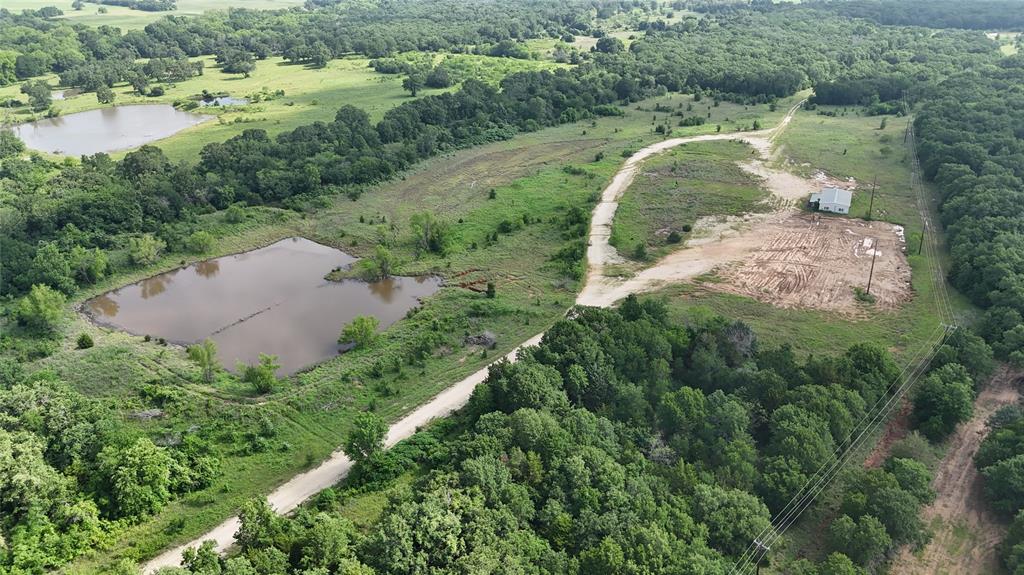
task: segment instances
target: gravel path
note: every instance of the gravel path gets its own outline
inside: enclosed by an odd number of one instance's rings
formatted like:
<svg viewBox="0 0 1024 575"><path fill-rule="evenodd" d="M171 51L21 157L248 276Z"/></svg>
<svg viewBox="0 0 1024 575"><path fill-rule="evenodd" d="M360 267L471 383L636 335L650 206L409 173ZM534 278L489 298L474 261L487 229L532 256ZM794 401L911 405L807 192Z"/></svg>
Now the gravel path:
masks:
<svg viewBox="0 0 1024 575"><path fill-rule="evenodd" d="M759 245L756 234L747 234L719 242L711 242L673 253L654 266L626 282L611 281L603 275L605 265L621 260L608 241L618 200L629 186L643 160L681 144L718 140L742 140L756 149L766 159L773 139L790 121L802 101L791 109L776 128L742 134L715 134L665 140L641 149L628 159L603 192L600 202L593 211L587 256L589 267L585 285L576 300L577 304L607 307L630 294L649 290L663 282L689 279L725 261L730 261ZM347 475L353 462L339 449L317 467L297 475L274 490L268 497L269 504L279 513L288 513L317 493L336 484ZM420 427L434 419L445 416L460 408L467 402L475 387L486 379L489 370L485 367L453 385L393 424L385 441L388 447L410 436ZM175 567L180 564L182 553L187 547L196 547L206 540L214 540L218 552L225 552L233 543L234 535L239 526L239 518L234 516L195 540L168 550L147 562L142 571L148 575L163 567ZM537 334L503 357L514 362L520 349L537 345L544 334Z"/></svg>

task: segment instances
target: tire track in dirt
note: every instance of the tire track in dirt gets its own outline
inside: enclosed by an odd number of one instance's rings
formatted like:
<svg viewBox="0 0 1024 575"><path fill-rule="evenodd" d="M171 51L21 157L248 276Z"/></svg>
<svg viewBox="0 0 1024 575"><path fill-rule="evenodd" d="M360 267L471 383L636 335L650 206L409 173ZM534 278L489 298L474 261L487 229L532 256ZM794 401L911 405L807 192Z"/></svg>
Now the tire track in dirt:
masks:
<svg viewBox="0 0 1024 575"><path fill-rule="evenodd" d="M971 420L959 426L949 441L947 454L936 471L932 486L937 495L935 500L922 511L923 521L935 529L934 536L921 552L916 553L906 546L900 550L890 569L891 575L919 575L990 574L1000 572L995 547L1005 535L1005 527L992 512L983 498L981 477L974 465L973 458L989 430L986 424L989 417L1001 407L1020 401L1019 383L1024 374L1002 365L989 383L979 394L974 405L974 414Z"/></svg>

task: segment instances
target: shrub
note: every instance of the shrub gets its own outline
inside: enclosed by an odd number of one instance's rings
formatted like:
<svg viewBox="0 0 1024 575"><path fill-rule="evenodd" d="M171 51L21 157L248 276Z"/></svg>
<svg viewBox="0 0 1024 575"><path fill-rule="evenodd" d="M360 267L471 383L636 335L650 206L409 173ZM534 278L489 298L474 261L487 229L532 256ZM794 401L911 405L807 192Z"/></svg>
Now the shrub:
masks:
<svg viewBox="0 0 1024 575"><path fill-rule="evenodd" d="M351 322L342 329L338 341L339 344L353 343L355 348L362 348L371 344L376 338L379 321L376 317L363 315L355 317Z"/></svg>
<svg viewBox="0 0 1024 575"><path fill-rule="evenodd" d="M214 241L213 237L209 232L202 230L194 232L190 235L186 242L186 246L189 251L198 254L206 253L212 249Z"/></svg>
<svg viewBox="0 0 1024 575"><path fill-rule="evenodd" d="M76 345L77 349L86 349L90 348L94 346L94 342L91 336L87 333L83 333L78 336L76 341Z"/></svg>
<svg viewBox="0 0 1024 575"><path fill-rule="evenodd" d="M645 242L639 242L636 246L633 253L634 259L643 261L647 259L648 255Z"/></svg>
<svg viewBox="0 0 1024 575"><path fill-rule="evenodd" d="M237 368L241 375L242 381L250 384L258 394L264 394L270 392L277 383L276 372L280 367L277 361L277 356L264 354L259 354L259 362L255 365L248 365L241 363L237 364Z"/></svg>
<svg viewBox="0 0 1024 575"><path fill-rule="evenodd" d="M245 219L245 213L242 207L237 204L233 204L226 209L224 213L224 218L227 223L235 224L243 222Z"/></svg>
<svg viewBox="0 0 1024 575"><path fill-rule="evenodd" d="M34 284L27 295L20 302L17 309L18 322L31 329L41 332L51 332L55 330L63 315L63 307L66 301L64 295L44 284Z"/></svg>

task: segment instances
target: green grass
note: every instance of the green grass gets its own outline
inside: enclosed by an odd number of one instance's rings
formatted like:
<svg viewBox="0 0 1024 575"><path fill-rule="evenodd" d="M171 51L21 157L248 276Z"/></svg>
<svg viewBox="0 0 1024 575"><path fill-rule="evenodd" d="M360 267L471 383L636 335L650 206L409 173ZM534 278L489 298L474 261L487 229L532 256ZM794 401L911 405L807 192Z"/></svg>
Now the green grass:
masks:
<svg viewBox="0 0 1024 575"><path fill-rule="evenodd" d="M908 119L891 116L866 117L859 115L859 109L853 107L819 106L817 111L800 111L778 140L783 148L778 161L784 168L809 178L819 171L842 180L852 177L857 181L849 214L854 217L867 217L872 183L877 177L877 188L872 209L874 219L905 225L910 233L920 231L920 222L914 193L910 186L908 153L904 143L904 134ZM840 114L833 117L818 114L825 111ZM884 117L887 128L879 129Z"/></svg>
<svg viewBox="0 0 1024 575"><path fill-rule="evenodd" d="M455 381L475 371L557 320L571 303L580 284L550 263L550 255L566 244L560 219L569 207L587 209L622 161L622 150L635 149L662 137L654 133L649 118L656 103L671 107L685 98L677 94L632 107L626 115L548 129L425 161L399 178L370 190L356 201L332 196L302 215L269 208L248 209L245 223L227 224L220 213L201 216L195 226L211 231L218 240L209 257L246 250L291 235L300 235L365 256L378 241L381 218L396 227L392 234L402 273L434 272L445 277L449 286L427 300L414 319L397 322L370 349L342 355L284 381L273 394L258 398L225 375L210 385L200 384L197 369L186 360L183 350L91 325L75 313L63 335L60 351L35 366L55 371L77 389L106 400L148 435L158 438L182 432L194 424L212 435L221 452L223 472L213 487L176 501L151 520L116 533L114 546L76 562L69 572L98 573L120 557L145 558L172 544L192 539L233 513L245 499L265 493L290 476L327 456L341 442L356 411L372 408L389 420L406 413ZM449 256L416 258L409 244L409 216L428 209L452 225L455 243ZM364 371L379 360L396 357L411 341L439 331L444 338L424 360L371 377ZM96 293L197 259L176 254L145 270L123 274L77 296L74 303ZM246 454L247 434L263 416L270 419L277 430L266 452ZM463 336L486 330L497 333L498 347L488 352L463 344ZM495 281L498 297L491 300L458 284ZM132 419L132 412L160 406L167 417L143 422ZM93 335L96 346L84 352L73 349L74 338L84 330ZM483 241L504 219L516 225L493 244ZM714 129L703 125L688 130L692 133ZM493 187L497 198L487 199ZM525 213L531 223L521 225Z"/></svg>
<svg viewBox="0 0 1024 575"><path fill-rule="evenodd" d="M637 244L644 243L649 258L655 259L679 246L667 242L668 235L674 231L685 241L690 235L683 226L694 226L700 217L718 215L736 215L767 210L769 206L763 202L769 196L760 186L757 178L742 170L736 163L749 158L752 150L741 142L718 141L683 145L646 161L620 202L613 224L610 242L625 256L633 257Z"/></svg>
<svg viewBox="0 0 1024 575"><path fill-rule="evenodd" d="M715 313L748 323L757 334L762 347L789 343L799 354L837 354L854 343L871 342L890 350L901 365L911 362L940 325L933 271L936 266L942 266L946 258L940 241L939 261L911 252L908 257L912 270L913 299L898 310L869 312L866 317L852 318L810 309L782 309L741 296L717 293L699 281L689 285L673 286L647 296L666 299L677 322L694 313ZM863 191L877 175L878 187L874 207L874 218L903 224L907 229L908 244L913 248L922 225L914 193L910 186L910 163L902 138L906 120L889 117L886 130L879 130L880 117L859 117L851 108L844 116L828 117L805 111L798 113L778 141L783 146L775 157L780 166L808 176L820 170L839 178L854 177L860 184L850 213L855 217L866 215L869 196ZM784 565L787 557L818 557L822 551L820 530L829 521L839 502L838 490L829 488L819 499L818 503L787 533L786 538L776 549L776 558ZM961 322L970 322L977 312L964 298L950 291L955 314ZM869 437L861 451L865 457L875 442ZM937 221L934 204L929 204L929 220ZM892 152L879 153L884 146L892 147Z"/></svg>
<svg viewBox="0 0 1024 575"><path fill-rule="evenodd" d="M379 74L368 66L369 59L353 56L330 61L324 69L291 64L277 57L258 62L256 70L247 78L237 74L226 74L217 67L212 57L200 58L205 64L204 74L179 83L164 85L166 94L156 98L137 96L129 85L115 86L116 104L169 103L198 96L204 90L244 97L263 91L272 93L283 89L285 96L245 106L196 110L214 116L211 120L155 142L173 160L195 160L204 145L225 140L247 129L263 129L272 135L318 121L332 121L339 107L348 104L364 109L375 122L392 108L410 99L409 94L401 88L402 76ZM554 67L554 62L530 61L457 54L451 59L466 75L493 82L512 71ZM85 93L53 104L64 115L101 107L93 93ZM36 118L26 105L12 112L11 120L21 122ZM0 99L17 98L24 100L18 84L0 89ZM437 94L446 90L422 90L419 95ZM48 80L54 87L59 80L51 76Z"/></svg>
<svg viewBox="0 0 1024 575"><path fill-rule="evenodd" d="M95 26L107 25L120 28L124 31L144 28L148 24L166 15L196 15L212 10L226 10L230 8L268 9L283 9L304 4L304 0L177 0L177 9L169 12L148 12L116 6L105 6L107 14L98 13L99 4L86 3L83 10L77 11L72 8L73 0L4 0L2 7L14 11L20 11L24 9L36 9L46 6L56 6L64 12L63 18L71 22Z"/></svg>

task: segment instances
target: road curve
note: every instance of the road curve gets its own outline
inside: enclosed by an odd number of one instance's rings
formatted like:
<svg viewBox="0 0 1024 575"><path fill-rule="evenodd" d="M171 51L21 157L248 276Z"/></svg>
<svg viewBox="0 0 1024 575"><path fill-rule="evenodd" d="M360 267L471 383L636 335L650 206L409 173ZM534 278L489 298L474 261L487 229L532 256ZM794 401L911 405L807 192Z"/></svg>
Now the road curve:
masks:
<svg viewBox="0 0 1024 575"><path fill-rule="evenodd" d="M602 193L600 201L593 211L587 252L588 272L584 286L576 300L576 304L607 307L634 291L643 291L646 285L642 283L629 283L608 291L603 272L605 265L619 260L616 251L609 243L612 223L619 199L631 183L642 161L652 156L682 144L716 140L741 140L749 143L765 155L773 139L790 120L802 101L791 108L781 122L773 129L741 134L711 134L669 139L649 145L629 157ZM275 489L268 497L268 502L279 513L289 513L315 494L336 484L348 474L354 462L339 449L317 467L297 475ZM431 420L446 416L465 405L476 386L484 381L488 375L489 365L457 382L391 425L385 443L389 447L408 437ZM233 516L199 538L168 550L145 563L142 573L149 575L161 568L179 566L185 549L198 546L206 540L214 540L216 551L223 553L232 545L239 525L239 516ZM542 333L532 337L501 358L515 361L520 349L540 344ZM687 277L692 277L707 270L697 265ZM686 279L681 276L670 279Z"/></svg>

